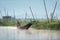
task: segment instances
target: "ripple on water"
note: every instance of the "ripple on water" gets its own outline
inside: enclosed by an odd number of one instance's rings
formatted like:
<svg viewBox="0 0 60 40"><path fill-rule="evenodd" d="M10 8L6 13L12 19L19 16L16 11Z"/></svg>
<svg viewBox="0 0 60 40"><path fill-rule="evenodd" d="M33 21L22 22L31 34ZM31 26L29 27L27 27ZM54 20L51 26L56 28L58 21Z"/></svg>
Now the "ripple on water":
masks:
<svg viewBox="0 0 60 40"><path fill-rule="evenodd" d="M0 28L0 40L60 40L60 32L59 31L47 30L38 30L34 31L36 30L32 31L34 30L30 31L26 31L28 30L21 31L23 30L17 31L16 27L14 30L11 26L11 28ZM30 32L30 33L29 34L29 32Z"/></svg>

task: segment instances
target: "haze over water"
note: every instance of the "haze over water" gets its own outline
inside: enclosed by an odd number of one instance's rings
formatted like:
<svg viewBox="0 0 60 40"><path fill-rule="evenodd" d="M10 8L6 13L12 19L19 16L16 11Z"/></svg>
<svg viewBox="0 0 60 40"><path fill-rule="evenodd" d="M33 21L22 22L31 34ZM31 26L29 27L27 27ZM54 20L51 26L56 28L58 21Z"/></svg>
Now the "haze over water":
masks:
<svg viewBox="0 0 60 40"><path fill-rule="evenodd" d="M52 30L39 30L31 29L30 27L29 31L25 30L23 31L21 30L20 29L18 34L17 29L16 27L0 27L0 40L60 40L60 31ZM30 33L29 34L29 32L30 32Z"/></svg>

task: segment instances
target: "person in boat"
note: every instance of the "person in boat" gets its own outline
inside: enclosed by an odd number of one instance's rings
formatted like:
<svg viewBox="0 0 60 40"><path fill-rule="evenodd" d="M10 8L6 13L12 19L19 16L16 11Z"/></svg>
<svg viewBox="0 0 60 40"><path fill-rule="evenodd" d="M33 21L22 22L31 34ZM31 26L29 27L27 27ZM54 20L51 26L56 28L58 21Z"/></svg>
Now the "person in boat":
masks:
<svg viewBox="0 0 60 40"><path fill-rule="evenodd" d="M21 25L19 21L17 21L17 27L18 29Z"/></svg>
<svg viewBox="0 0 60 40"><path fill-rule="evenodd" d="M20 29L29 29L31 27L32 23L29 23L23 26L22 27L19 21L17 21L17 28Z"/></svg>

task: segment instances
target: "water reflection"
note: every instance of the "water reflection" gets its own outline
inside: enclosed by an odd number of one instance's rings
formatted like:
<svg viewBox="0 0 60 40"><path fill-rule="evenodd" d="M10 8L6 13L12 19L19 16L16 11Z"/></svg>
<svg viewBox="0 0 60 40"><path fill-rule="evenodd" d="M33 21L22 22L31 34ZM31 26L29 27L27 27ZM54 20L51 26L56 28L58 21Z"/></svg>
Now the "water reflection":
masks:
<svg viewBox="0 0 60 40"><path fill-rule="evenodd" d="M27 30L22 30L24 31L20 30L18 31L17 29L13 29L5 28L0 28L0 40L60 40L60 32L59 31L51 30L29 30L31 31Z"/></svg>

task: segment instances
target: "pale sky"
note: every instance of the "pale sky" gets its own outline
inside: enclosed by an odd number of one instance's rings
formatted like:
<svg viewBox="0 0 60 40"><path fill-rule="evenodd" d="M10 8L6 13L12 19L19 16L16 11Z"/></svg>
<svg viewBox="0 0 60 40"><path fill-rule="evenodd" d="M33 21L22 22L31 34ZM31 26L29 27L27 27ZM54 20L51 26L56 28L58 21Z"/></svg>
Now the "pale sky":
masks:
<svg viewBox="0 0 60 40"><path fill-rule="evenodd" d="M1 18L1 12L3 16L6 15L4 11L4 7L8 12L8 15L13 16L14 16L13 12L13 8L15 10L15 14L16 18L25 18L25 15L27 11L27 16L28 18L32 18L31 12L30 11L29 6L31 6L32 10L36 19L36 17L39 18L44 18L45 19L46 18L46 14L44 6L43 0L0 0L0 12L1 10L0 16ZM54 8L56 1L57 1L57 5L55 13L55 17L57 14L57 16L60 20L60 0L49 0L45 0L46 5L49 17L50 17L50 15Z"/></svg>

